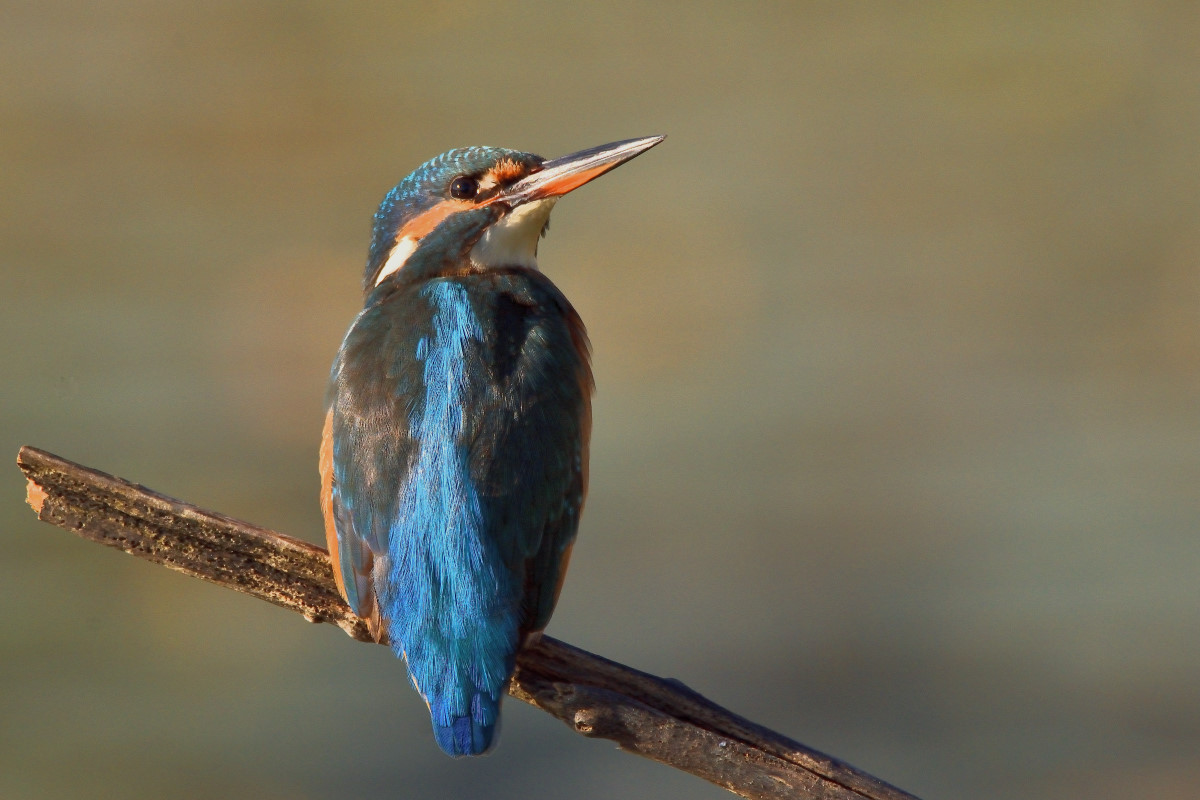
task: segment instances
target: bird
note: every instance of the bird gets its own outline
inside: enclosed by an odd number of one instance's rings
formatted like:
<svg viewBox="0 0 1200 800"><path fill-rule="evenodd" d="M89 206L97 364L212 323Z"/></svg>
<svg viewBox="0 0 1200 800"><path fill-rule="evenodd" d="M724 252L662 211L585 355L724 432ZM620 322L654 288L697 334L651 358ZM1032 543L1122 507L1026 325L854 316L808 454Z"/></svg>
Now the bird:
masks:
<svg viewBox="0 0 1200 800"><path fill-rule="evenodd" d="M550 160L530 153L494 146L453 149L422 164L387 193L375 214L363 285L364 305L346 332L331 368L320 451L321 505L337 589L375 637L404 659L409 679L428 707L437 746L452 757L482 755L494 746L502 698L514 671L517 652L540 637L557 603L587 491L592 382L589 338L577 311L537 265L538 245L557 199L662 142L662 135L614 142Z"/></svg>

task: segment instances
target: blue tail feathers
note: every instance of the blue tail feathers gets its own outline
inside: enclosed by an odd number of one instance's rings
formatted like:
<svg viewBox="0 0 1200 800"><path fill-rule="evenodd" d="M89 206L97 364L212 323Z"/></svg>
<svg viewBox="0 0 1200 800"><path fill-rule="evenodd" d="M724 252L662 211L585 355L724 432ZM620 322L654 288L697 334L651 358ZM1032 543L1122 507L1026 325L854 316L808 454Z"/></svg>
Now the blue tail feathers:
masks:
<svg viewBox="0 0 1200 800"><path fill-rule="evenodd" d="M482 692L476 692L471 699L467 715L454 715L446 698L429 698L432 723L435 739L443 751L453 757L480 755L491 749L498 727L499 701Z"/></svg>

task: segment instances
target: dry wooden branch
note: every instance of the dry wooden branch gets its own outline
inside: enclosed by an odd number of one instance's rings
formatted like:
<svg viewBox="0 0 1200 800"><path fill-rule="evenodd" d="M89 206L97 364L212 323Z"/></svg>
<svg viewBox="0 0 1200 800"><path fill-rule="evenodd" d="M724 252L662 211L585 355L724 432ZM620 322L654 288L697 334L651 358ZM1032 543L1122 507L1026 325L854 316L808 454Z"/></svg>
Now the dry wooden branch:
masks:
<svg viewBox="0 0 1200 800"><path fill-rule="evenodd" d="M555 716L583 735L616 741L620 748L697 775L745 798L821 798L825 800L916 800L912 796L856 769L729 712L676 681L649 675L548 637L521 652L509 694ZM359 641L371 642L365 623L353 614L336 590L328 555L323 548L186 504L107 474L71 462L32 447L22 447L16 460L28 479L27 497L40 519L97 542L297 611L310 621L332 623Z"/></svg>

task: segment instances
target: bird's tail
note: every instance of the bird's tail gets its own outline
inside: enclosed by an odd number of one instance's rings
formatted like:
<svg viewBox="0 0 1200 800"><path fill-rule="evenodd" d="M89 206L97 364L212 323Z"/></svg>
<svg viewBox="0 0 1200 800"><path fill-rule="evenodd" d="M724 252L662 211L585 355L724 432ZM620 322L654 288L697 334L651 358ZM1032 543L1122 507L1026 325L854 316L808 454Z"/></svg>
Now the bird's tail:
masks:
<svg viewBox="0 0 1200 800"><path fill-rule="evenodd" d="M499 700L481 691L457 693L452 689L453 697L428 697L434 734L437 743L445 753L453 757L481 755L490 749L498 732L499 714Z"/></svg>

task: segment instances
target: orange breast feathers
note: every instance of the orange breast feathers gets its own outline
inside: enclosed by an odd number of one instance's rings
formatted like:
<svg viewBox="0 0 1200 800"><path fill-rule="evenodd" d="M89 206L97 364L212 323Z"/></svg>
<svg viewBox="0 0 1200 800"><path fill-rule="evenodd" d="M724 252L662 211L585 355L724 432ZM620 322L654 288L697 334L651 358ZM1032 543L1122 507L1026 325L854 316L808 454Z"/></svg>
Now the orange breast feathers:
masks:
<svg viewBox="0 0 1200 800"><path fill-rule="evenodd" d="M319 469L321 481L320 500L325 526L326 540L336 585L343 598L348 599L343 580L333 506L332 492L333 488L333 456L332 427L333 413L331 409L327 414L323 430L319 456Z"/></svg>

